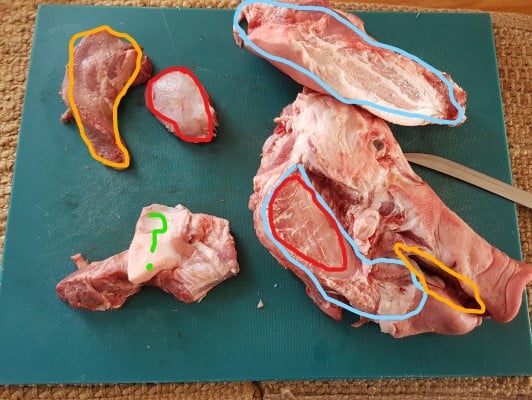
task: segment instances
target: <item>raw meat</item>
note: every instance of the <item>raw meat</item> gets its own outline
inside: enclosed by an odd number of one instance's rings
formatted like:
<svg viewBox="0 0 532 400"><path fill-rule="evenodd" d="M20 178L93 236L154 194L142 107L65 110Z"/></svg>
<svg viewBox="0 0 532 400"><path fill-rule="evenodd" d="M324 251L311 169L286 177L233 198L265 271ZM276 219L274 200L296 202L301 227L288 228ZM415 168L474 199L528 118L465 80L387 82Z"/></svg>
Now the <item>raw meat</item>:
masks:
<svg viewBox="0 0 532 400"><path fill-rule="evenodd" d="M185 141L194 142L208 142L212 140L215 128L218 124L214 108L210 105L208 96L204 88L198 79L191 71L184 67L173 67L164 70L148 82L146 90L146 102L149 109L168 130Z"/></svg>
<svg viewBox="0 0 532 400"><path fill-rule="evenodd" d="M226 279L228 275L236 275L238 268L234 239L230 233L228 220L204 214L193 214L181 204L174 208L156 204L143 208L136 227L135 234L129 249L128 274L129 280L135 283L141 283L146 282L167 270L174 270L176 264L180 266L179 270L172 272L175 280L182 281L182 286L187 287L191 298L204 297L199 295L205 282L216 282ZM162 227L159 219L146 217L152 212L157 212L162 214L166 217L168 228L166 232L158 235L155 253L151 254L149 250L152 243L152 230ZM153 269L147 271L146 266L149 261L154 265ZM160 277L158 281L164 281Z"/></svg>
<svg viewBox="0 0 532 400"><path fill-rule="evenodd" d="M345 99L369 101L383 107L406 112L425 115L444 120L452 121L458 118L460 111L450 102L449 89L437 75L422 65L396 52L371 45L352 30L332 16L320 11L307 11L290 9L265 3L254 3L243 7L238 21L247 21L247 35L250 41L263 50L275 56L284 58L313 73ZM321 85L306 75L280 62L267 60L279 69L304 86L322 93L328 93ZM403 125L423 125L431 123L425 119L404 116L364 105L365 109L390 122ZM466 94L446 73L444 75L452 84L455 99L465 111ZM329 7L328 0L292 0L283 2L309 6ZM355 15L334 10L341 16L365 33L363 21ZM249 51L256 52L245 44L235 29L235 40L239 46L244 45ZM464 116L458 123L466 121Z"/></svg>
<svg viewBox="0 0 532 400"><path fill-rule="evenodd" d="M491 246L442 203L432 189L413 172L386 123L360 108L341 103L331 97L306 90L275 119L278 124L273 134L264 144L261 164L254 181L254 190L249 205L254 214L255 229L261 242L283 266L290 269L305 282L308 294L324 312L336 319L341 319L341 308L324 300L306 274L287 260L266 234L261 213L267 197L288 168L301 163L315 189L329 206L347 233L354 241L364 256L371 260L382 257L398 259L392 247L398 242L417 247L473 281L478 286L487 311L483 316L458 311L430 296L421 312L410 318L398 321L378 321L382 331L398 337L428 332L447 334L465 334L481 324L484 315L504 323L514 318L520 306L523 288L532 280L532 266L513 260ZM416 309L423 293L413 285L409 271L403 266L382 263L371 266L362 263L343 236L339 238L325 214L316 208L309 193L294 178L282 186L272 204L273 227L280 237L313 262L307 261L293 251L289 254L312 272L328 294L368 313L382 315L402 315ZM478 309L471 287L431 266L426 260L412 256L411 262L423 271L430 288L458 305ZM320 264L332 267L346 265L345 270L327 271ZM341 240L347 250L344 264L340 250Z"/></svg>
<svg viewBox="0 0 532 400"><path fill-rule="evenodd" d="M128 297L138 292L143 285L155 286L171 294L178 300L189 303L199 301L215 286L238 273L239 269L234 240L229 230L228 220L205 214L194 214L180 204L174 208L159 205L153 205L143 209L130 249L99 262L88 263L80 254L71 257L80 269L65 278L57 285L57 292L60 297L74 307L92 310L105 310L119 308ZM151 232L144 231L151 226L142 222L150 211L162 212L167 216L168 230L163 234L159 234L155 253L151 254L149 250L151 245ZM135 271L140 264L146 273L135 272L136 283L131 282L127 274ZM145 270L147 254L154 267L151 271ZM151 229L160 228L160 224Z"/></svg>
<svg viewBox="0 0 532 400"><path fill-rule="evenodd" d="M74 48L74 63L73 68L74 80L73 97L88 139L97 155L109 161L123 164L125 155L117 145L113 125L113 105L117 97L133 74L136 66L137 52L133 46L106 31L102 31L85 36ZM68 108L61 118L62 122L68 122L74 119L68 96L69 79L67 66L60 94ZM152 65L150 59L143 55L139 72L132 86L142 84L150 78L152 70Z"/></svg>
<svg viewBox="0 0 532 400"><path fill-rule="evenodd" d="M60 298L67 302L73 307L100 311L114 309L121 307L128 297L140 291L141 286L130 282L127 275L127 250L101 261L88 263L80 253L71 257L79 269L58 283L56 290Z"/></svg>

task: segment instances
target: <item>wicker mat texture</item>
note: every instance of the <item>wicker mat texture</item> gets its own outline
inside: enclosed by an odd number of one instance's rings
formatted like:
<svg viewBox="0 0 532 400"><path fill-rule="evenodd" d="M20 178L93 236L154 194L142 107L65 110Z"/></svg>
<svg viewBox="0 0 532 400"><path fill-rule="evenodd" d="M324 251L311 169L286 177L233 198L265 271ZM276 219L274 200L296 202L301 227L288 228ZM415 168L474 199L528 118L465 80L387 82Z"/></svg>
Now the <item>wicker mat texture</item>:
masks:
<svg viewBox="0 0 532 400"><path fill-rule="evenodd" d="M163 384L77 385L0 386L0 399L25 399L36 398L73 399L212 400L216 399L315 400L382 399L412 400L417 399L532 399L532 377L498 377L496 378L351 380L327 381ZM512 167L515 185L532 193L532 16L494 12L492 15ZM0 0L0 195L0 252L3 247L5 227L26 77L37 5L41 1ZM223 0L137 0L77 0L69 3L103 5L234 8L239 1ZM532 264L532 211L519 206L518 210L523 259ZM360 10L412 11L412 8L359 3L335 2L337 8ZM68 3L67 1L47 1L47 3ZM529 286L529 310L532 292Z"/></svg>

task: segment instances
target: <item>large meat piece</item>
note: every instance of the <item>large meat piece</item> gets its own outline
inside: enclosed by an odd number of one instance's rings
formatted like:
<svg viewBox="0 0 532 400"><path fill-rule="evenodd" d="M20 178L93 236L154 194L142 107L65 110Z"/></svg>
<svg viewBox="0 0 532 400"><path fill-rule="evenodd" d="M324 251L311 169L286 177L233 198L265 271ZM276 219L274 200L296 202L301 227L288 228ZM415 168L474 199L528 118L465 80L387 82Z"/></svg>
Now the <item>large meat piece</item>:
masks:
<svg viewBox="0 0 532 400"><path fill-rule="evenodd" d="M123 151L118 147L113 127L113 106L117 97L133 74L136 67L137 52L132 45L104 30L84 37L74 48L73 65L73 74L74 78L73 95L74 101L87 137L97 155L109 161L116 163L123 163L125 158ZM62 122L68 122L74 119L68 96L69 81L68 66L67 66L60 94L68 108L61 118ZM143 84L150 78L152 71L152 65L150 59L143 55L139 72L132 86Z"/></svg>
<svg viewBox="0 0 532 400"><path fill-rule="evenodd" d="M447 121L464 122L465 116L459 120L459 110L452 104L448 86L433 72L424 66L396 52L370 44L353 30L333 17L321 11L296 10L263 2L258 2L243 6L238 21L247 21L247 36L250 41L264 51L274 56L290 61L316 75L339 95L348 100L363 100L397 111L423 115ZM390 122L403 125L423 125L433 122L423 118L400 115L364 104L368 111ZM276 67L304 86L322 93L328 93L318 82L299 71L281 62L267 59ZM444 73L452 86L456 101L465 111L466 93ZM337 14L347 20L366 35L363 21L355 15L335 10ZM289 0L282 3L295 3L299 5L329 7L329 0ZM238 30L234 30L236 43L257 54L240 36Z"/></svg>
<svg viewBox="0 0 532 400"><path fill-rule="evenodd" d="M416 288L406 267L389 263L380 263L370 266L360 260L346 240L334 229L330 215L313 201L311 187L305 184L298 169L284 176L292 165L301 165L310 182L331 210L363 255L370 260L382 257L397 259L394 249L396 242L418 248L476 283L487 312L483 315L461 312L430 296L421 312L406 320L378 320L382 331L398 337L428 332L447 334L465 334L481 324L483 316L502 322L510 321L516 314L520 306L523 288L532 280L532 266L514 260L491 246L446 206L425 182L413 172L386 123L357 106L346 105L329 96L307 91L299 95L294 103L286 107L276 120L278 124L273 134L264 144L261 164L254 181L254 190L249 205L254 214L255 229L261 242L283 266L290 269L305 282L308 294L324 312L336 319L341 319L342 308L324 299L306 274L292 263L272 241L265 228L274 231L290 256L312 272L328 295L372 315L404 315L416 309L422 298L422 291ZM422 271L430 288L441 296L464 308L479 309L471 286L443 272L423 258L410 255L411 263ZM262 211L267 205L267 223L263 220ZM267 203L273 188L276 195Z"/></svg>
<svg viewBox="0 0 532 400"><path fill-rule="evenodd" d="M62 280L57 286L57 295L74 307L92 310L105 310L119 308L128 297L140 291L142 285L156 286L173 295L177 300L189 303L199 301L215 286L239 272L234 239L230 232L228 220L205 214L193 214L186 207L179 205L174 208L158 205L152 205L142 210L130 249L110 257L104 261L89 263L79 254L71 257L80 269ZM154 253L149 252L152 242L152 231L161 227L157 219L152 220L146 217L151 212L159 212L166 216L168 227L166 232L158 235L158 242ZM147 259L154 265L152 269L146 270Z"/></svg>

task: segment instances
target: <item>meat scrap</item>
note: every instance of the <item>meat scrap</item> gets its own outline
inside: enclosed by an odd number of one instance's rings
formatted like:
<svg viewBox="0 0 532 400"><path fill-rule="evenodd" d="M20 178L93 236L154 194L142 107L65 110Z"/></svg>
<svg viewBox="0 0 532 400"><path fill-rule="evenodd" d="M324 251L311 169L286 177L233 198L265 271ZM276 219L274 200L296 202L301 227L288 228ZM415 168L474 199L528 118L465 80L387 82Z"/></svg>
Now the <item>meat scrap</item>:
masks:
<svg viewBox="0 0 532 400"><path fill-rule="evenodd" d="M208 94L199 80L192 71L184 67L172 67L164 70L148 81L146 89L146 103L148 108L167 129L183 140L189 142L210 142L215 135L214 130L218 125L215 110L209 103Z"/></svg>
<svg viewBox="0 0 532 400"><path fill-rule="evenodd" d="M238 21L247 21L247 38L260 49L272 55L292 62L317 76L340 96L349 100L363 100L394 110L460 123L465 122L465 116L458 121L459 111L451 101L449 93L450 88L431 70L407 57L391 50L370 44L352 29L329 14L319 11L292 9L258 1L242 7ZM423 125L433 122L419 117L400 115L368 105L362 105L370 112L392 123L403 125ZM281 62L267 59L276 67L302 85L322 93L329 93L319 83L305 74ZM465 112L466 93L446 73L442 73L451 85L457 103ZM285 3L329 8L329 0L286 0ZM366 34L363 21L355 15L334 10L339 15ZM240 36L238 31L234 29L235 39L238 45L256 53Z"/></svg>
<svg viewBox="0 0 532 400"><path fill-rule="evenodd" d="M293 103L286 107L276 121L278 125L263 146L261 164L254 180L254 191L249 202L259 240L283 266L293 271L307 285L307 293L322 310L334 319L342 319L342 309L324 299L308 276L287 259L266 233L262 212L269 195L292 165L302 165L312 185L329 207L365 258L372 260L383 257L397 259L393 249L396 242L418 248L473 281L478 287L487 312L482 316L458 311L430 296L419 314L404 320L378 320L381 330L397 338L427 332L455 335L465 334L481 324L483 316L503 323L514 319L520 306L524 287L532 280L532 266L514 260L490 245L455 214L445 206L428 184L413 172L385 121L356 106L343 104L329 96L305 90ZM330 221L316 206L307 190L295 179L286 182L277 194L268 215L281 239L299 251L288 254L310 270L329 295L366 313L382 315L403 315L416 309L423 293L415 287L407 268L389 263L380 263L370 266L361 262L343 236L339 238ZM410 263L422 271L431 290L455 304L468 308L478 308L472 287L432 266L425 259L409 255ZM344 241L347 261L345 270L329 271L318 265L343 265L339 240Z"/></svg>
<svg viewBox="0 0 532 400"><path fill-rule="evenodd" d="M129 164L129 155L124 153L118 144L113 125L113 107L118 96L135 71L137 58L137 52L133 46L104 30L84 37L74 48L73 61L73 74L74 78L73 97L86 136L96 155L110 162L119 164L119 168L126 168ZM61 118L62 122L71 122L74 118L69 99L69 74L67 65L63 82L61 87L60 94L68 108ZM152 71L152 65L150 59L144 55L141 60L140 70L132 86L143 84L150 78Z"/></svg>
<svg viewBox="0 0 532 400"><path fill-rule="evenodd" d="M60 281L57 286L57 295L73 307L97 311L120 308L128 297L140 291L143 285L153 286L171 294L178 300L189 303L200 301L215 286L225 280L238 274L239 268L234 239L231 235L228 220L205 214L193 214L186 207L179 205L174 208L158 205L152 205L142 210L130 249L101 261L89 263L79 254L72 257L79 269ZM137 279L133 282L128 278L138 265L131 260L145 259L142 253L150 253L151 235L146 235L144 220L147 213L154 210L165 213L168 223L168 231L160 235L156 250L151 261L157 268L147 271L142 263L145 273L133 272Z"/></svg>
<svg viewBox="0 0 532 400"><path fill-rule="evenodd" d="M100 311L118 308L122 306L129 296L133 295L141 290L141 286L130 282L127 275L127 250L118 254L112 256L102 261L98 261L90 263L80 254L73 255L72 259L79 269L68 276L58 283L56 290L59 297L75 308L83 308L95 311Z"/></svg>

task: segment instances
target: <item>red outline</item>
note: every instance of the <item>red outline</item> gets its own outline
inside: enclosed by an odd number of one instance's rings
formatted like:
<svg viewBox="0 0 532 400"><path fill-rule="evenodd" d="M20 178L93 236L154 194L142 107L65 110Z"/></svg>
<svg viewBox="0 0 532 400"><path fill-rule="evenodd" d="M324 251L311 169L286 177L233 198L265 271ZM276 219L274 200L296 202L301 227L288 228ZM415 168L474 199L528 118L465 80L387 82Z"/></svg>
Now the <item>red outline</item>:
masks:
<svg viewBox="0 0 532 400"><path fill-rule="evenodd" d="M174 128L176 136L187 142L197 143L206 142L210 142L214 136L214 127L213 116L210 110L209 96L201 83L194 73L189 69L183 66L179 67L169 67L150 79L147 83L145 97L147 108L158 118L170 123ZM205 111L208 117L208 132L207 137L201 138L192 138L187 136L182 133L176 121L166 116L157 110L153 105L152 86L158 79L171 72L179 72L190 76L199 90L203 100L205 108Z"/></svg>
<svg viewBox="0 0 532 400"><path fill-rule="evenodd" d="M309 186L305 183L301 177L296 175L287 178L275 189L268 205L268 221L274 238L282 244L288 249L306 261L326 271L333 272L341 272L347 270L347 254L344 239L334 219L325 209L318 200L316 196L316 192ZM342 254L342 266L338 267L330 267L304 254L296 248L288 243L277 234L273 219L273 204L280 191L289 181L297 181L311 196L314 203L325 216L334 228L339 240Z"/></svg>

